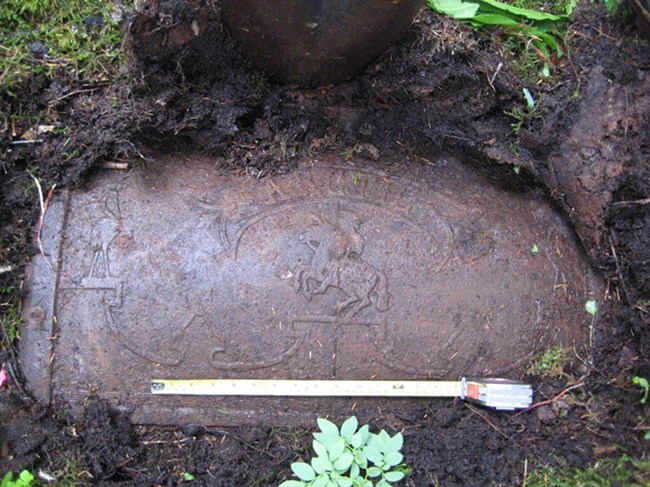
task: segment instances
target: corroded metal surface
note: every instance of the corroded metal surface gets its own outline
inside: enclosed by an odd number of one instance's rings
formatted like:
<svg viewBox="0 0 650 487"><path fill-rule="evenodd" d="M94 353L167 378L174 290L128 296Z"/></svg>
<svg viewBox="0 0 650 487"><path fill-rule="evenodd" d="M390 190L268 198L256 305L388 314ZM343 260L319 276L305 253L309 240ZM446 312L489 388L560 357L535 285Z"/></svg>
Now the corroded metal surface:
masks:
<svg viewBox="0 0 650 487"><path fill-rule="evenodd" d="M340 82L354 76L367 64L402 37L418 11L425 3L421 0L273 0L223 0L223 16L231 34L251 60L274 78L281 81L308 84L323 84Z"/></svg>
<svg viewBox="0 0 650 487"><path fill-rule="evenodd" d="M55 396L78 406L88 394L95 393L132 412L135 422L233 424L260 422L312 424L314 414L345 414L353 403L344 399L294 399L153 397L148 392L151 378L414 379L451 379L461 376L518 376L535 353L557 343L582 355L590 321L583 302L598 293L600 284L591 277L568 228L550 206L529 194L509 194L450 160L430 167L391 168L392 173L336 160L313 161L286 175L257 181L217 170L213 161L174 161L144 170L104 175L90 189L59 196L48 213L45 231L46 258L37 256L32 267L31 290L25 306L26 329L20 346L29 387L44 402ZM359 405L407 408L418 401L354 401Z"/></svg>

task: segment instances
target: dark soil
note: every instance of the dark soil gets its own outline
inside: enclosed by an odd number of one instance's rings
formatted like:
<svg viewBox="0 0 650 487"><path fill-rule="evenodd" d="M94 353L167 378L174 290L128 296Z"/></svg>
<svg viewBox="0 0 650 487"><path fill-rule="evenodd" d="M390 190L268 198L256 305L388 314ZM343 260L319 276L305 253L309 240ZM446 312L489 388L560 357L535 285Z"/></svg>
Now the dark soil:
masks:
<svg viewBox="0 0 650 487"><path fill-rule="evenodd" d="M61 73L53 82L35 80L16 98L0 99L3 120L14 114L47 113L60 132L42 135L42 144L13 144L35 121L14 116L1 130L0 195L0 265L13 267L0 273L3 303L19 299L25 264L35 248L35 225L40 212L28 170L39 176L44 188L85 185L106 162L145 164L159 153L209 154L226 167L253 178L291 171L300 157L328 152L369 159L434 160L435 153L452 152L468 162L468 172L479 167L492 173L495 183L516 189L518 185L534 185L547 194L573 224L595 268L608 280L608 301L600 306L606 315L596 335L592 366L568 372L557 380L528 377L537 387L536 400L552 398L571 385L584 384L552 404L518 415L490 412L463 403L434 400L413 417L381 414L361 419L378 428L405 432L404 456L413 469L406 486L516 484L524 480L524 462L581 466L622 449L637 457L649 448L639 428L650 411L639 403L640 393L629 383L633 374L650 378L650 70L650 48L632 24L613 19L598 5L583 1L568 35L569 55L559 60L553 79L535 86L515 76L513 58L500 39L424 12L401 45L392 48L358 77L341 85L310 89L275 84L249 67L220 24L218 2L152 0L129 24L130 70L109 86L82 85ZM11 387L0 393L0 470L41 469L67 482L175 485L186 471L196 476L195 485L276 485L288 476L290 462L310 454L311 436L307 430L281 431L269 426L223 430L196 425L172 430L131 425L129 419L90 397L85 417L74 420L66 414L65 405L36 406L21 387L20 364L4 336L1 361L12 374ZM516 137L504 112L523 105L523 86L528 86L540 102L539 118L530 119ZM523 168L519 177L513 176L513 165Z"/></svg>

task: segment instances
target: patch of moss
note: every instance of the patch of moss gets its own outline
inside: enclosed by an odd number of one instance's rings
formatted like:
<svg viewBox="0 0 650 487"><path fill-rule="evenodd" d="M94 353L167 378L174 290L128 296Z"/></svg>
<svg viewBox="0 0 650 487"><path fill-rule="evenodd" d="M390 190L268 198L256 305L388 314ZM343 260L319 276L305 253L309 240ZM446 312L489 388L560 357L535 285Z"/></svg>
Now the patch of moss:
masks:
<svg viewBox="0 0 650 487"><path fill-rule="evenodd" d="M534 360L527 370L528 374L551 378L561 376L563 372L564 356L564 352L561 346L555 346L546 350Z"/></svg>

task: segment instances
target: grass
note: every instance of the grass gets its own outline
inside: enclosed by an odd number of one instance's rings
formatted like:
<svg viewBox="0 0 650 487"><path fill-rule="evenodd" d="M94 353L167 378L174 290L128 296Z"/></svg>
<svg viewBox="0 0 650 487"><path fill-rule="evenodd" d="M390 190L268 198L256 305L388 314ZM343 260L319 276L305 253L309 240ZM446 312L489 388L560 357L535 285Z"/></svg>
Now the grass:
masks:
<svg viewBox="0 0 650 487"><path fill-rule="evenodd" d="M9 342L12 343L18 338L19 338L20 332L24 325L20 312L20 305L18 301L11 301L11 300L1 304L3 305L0 308L0 325L4 331L4 334Z"/></svg>
<svg viewBox="0 0 650 487"><path fill-rule="evenodd" d="M0 95L15 96L30 76L39 75L49 78L57 71L64 70L68 77L85 82L108 82L124 62L124 55L122 47L124 37L121 22L122 5L115 1L89 0L3 0L0 4L0 77Z"/></svg>
<svg viewBox="0 0 650 487"><path fill-rule="evenodd" d="M549 467L545 467L527 477L525 485L529 487L643 487L650 485L650 459L634 459L624 454L617 458L610 458L598 461L587 468L578 468L568 467L555 469Z"/></svg>

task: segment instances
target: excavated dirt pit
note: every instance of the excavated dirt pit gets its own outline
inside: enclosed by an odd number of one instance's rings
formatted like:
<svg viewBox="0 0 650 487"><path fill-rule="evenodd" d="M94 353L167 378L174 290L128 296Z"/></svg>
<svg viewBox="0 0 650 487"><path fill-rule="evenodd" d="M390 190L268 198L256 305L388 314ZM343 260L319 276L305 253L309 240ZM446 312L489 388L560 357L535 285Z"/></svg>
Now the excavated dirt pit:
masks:
<svg viewBox="0 0 650 487"><path fill-rule="evenodd" d="M610 455L645 458L644 419L650 416L630 378L650 377L648 320L650 209L648 198L650 49L632 25L609 15L601 4L580 2L566 36L566 55L555 63L552 77L540 83L524 78L509 40L423 11L405 38L348 83L315 89L278 85L256 72L239 52L220 20L220 0L151 0L128 22L129 74L108 85L90 85L73 70L59 69L52 80L37 78L13 99L0 99L0 110L9 108L12 129L0 130L0 214L2 318L24 297L22 282L30 283L18 358L5 336L0 361L10 376L10 387L0 391L0 455L5 471L44 471L58 480L120 485L178 485L189 472L197 485L276 485L291 477L290 463L311 457L314 418L346 412L375 429L404 433L404 459L413 470L404 483L409 486L528 485L543 466L583 468L606 464ZM212 398L207 413L197 401L149 395L149 380L161 377L210 377L429 377L478 373L520 378L534 385L536 408L519 415L486 411L450 400L224 401ZM521 375L528 355L558 341L565 345L562 369ZM544 201L552 201L572 227L605 287L589 295L584 264L564 223ZM46 264L35 241L40 210L30 173L40 179L45 198L54 189L43 237ZM33 117L13 116L47 111L57 129L35 144L21 143L35 129ZM525 106L522 88L528 88L540 107L516 135L509 112ZM364 263L375 284L368 300L344 306ZM302 339L294 355L265 369L233 370L273 359ZM592 342L584 298L596 298L599 309ZM336 179L308 169L315 164L348 168ZM142 165L147 168L102 174L104 166ZM154 428L138 421L189 422ZM36 407L24 383L50 408ZM323 260L314 260L322 242L330 247ZM222 242L238 242L236 260ZM293 197L309 202L297 207L283 205ZM26 260L36 254L29 276L24 275ZM206 426L202 423L255 425L234 427ZM406 239L426 243L406 249ZM306 289L296 289L299 270ZM353 161L326 161L345 154ZM364 189L373 180L385 189ZM422 253L437 244L427 262ZM312 320L290 324L289 316ZM220 331L228 321L241 327ZM285 191L273 197L272 183ZM383 274L387 292L376 285ZM280 428L288 422L308 427Z"/></svg>
<svg viewBox="0 0 650 487"><path fill-rule="evenodd" d="M79 412L88 396L93 394L130 413L134 423L231 425L254 424L312 424L314 411L335 416L371 410L402 411L421 407L422 401L414 400L152 396L149 390L151 379L263 378L284 379L453 379L462 376L519 376L535 354L557 344L586 358L591 318L584 310L584 301L602 293L602 282L591 274L571 231L556 211L533 189L507 190L452 157L441 156L430 165L350 161L332 156L306 160L290 173L258 180L224 171L209 158L167 159L143 169L101 175L89 188L60 194L50 205L43 233L44 254L33 259L30 290L24 311L27 323L21 341L21 361L28 386L41 401L62 400Z"/></svg>

